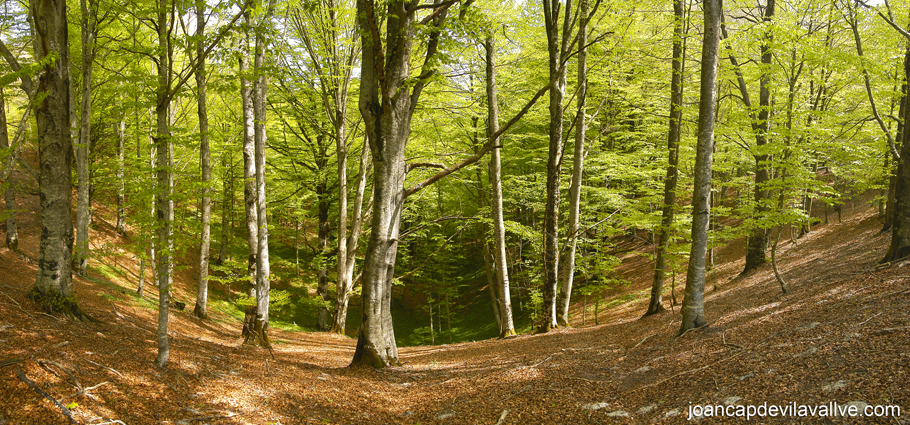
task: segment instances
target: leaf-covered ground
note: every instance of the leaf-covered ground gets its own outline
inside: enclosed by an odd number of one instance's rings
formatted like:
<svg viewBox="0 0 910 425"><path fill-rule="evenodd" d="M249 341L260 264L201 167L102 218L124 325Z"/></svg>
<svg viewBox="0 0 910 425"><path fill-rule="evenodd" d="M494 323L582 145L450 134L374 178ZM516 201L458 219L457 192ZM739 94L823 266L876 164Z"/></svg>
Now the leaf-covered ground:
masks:
<svg viewBox="0 0 910 425"><path fill-rule="evenodd" d="M902 417L864 418L757 418L752 423L910 423L910 280L910 264L875 269L875 262L884 254L890 236L877 234L881 225L872 211L857 206L842 222L819 226L797 243L783 240L778 259L790 292L782 294L769 265L745 277L736 277L743 265L741 243L718 251L718 264L709 275L706 316L711 326L677 337L680 309L641 319L647 300L641 298L600 310L600 325L583 327L576 304L575 327L545 334L449 345L402 348L402 366L380 371L348 368L355 340L329 334L273 331L274 353L241 346L238 321L216 312L208 322L193 318L190 311L171 311L171 359L168 369L156 369L155 313L152 302L133 299L136 263L115 254L122 242L105 221L96 221L93 238L128 275L103 277L96 271L74 281L79 302L99 323L75 323L40 312L26 297L36 275L36 222L23 220L22 255L0 249L0 424L68 423L60 409L17 377L17 369L45 393L68 407L78 424L177 424L304 424L430 424L683 423L692 404L817 404L857 402L901 406ZM627 255L621 271L632 284L615 295L645 291L651 279L650 262L641 256ZM182 298L193 299L189 275L177 277ZM742 418L703 418L704 423L741 422ZM677 277L680 300L684 276ZM637 241L639 252L653 249ZM157 295L151 287L148 301Z"/></svg>

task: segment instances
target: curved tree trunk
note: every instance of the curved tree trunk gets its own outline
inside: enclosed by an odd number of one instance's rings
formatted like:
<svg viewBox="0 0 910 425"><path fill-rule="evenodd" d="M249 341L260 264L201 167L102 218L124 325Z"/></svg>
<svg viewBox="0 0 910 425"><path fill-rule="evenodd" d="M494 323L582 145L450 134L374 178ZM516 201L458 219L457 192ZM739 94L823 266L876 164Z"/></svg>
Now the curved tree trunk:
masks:
<svg viewBox="0 0 910 425"><path fill-rule="evenodd" d="M676 188L678 181L679 144L681 136L682 116L684 57L684 23L686 18L682 0L674 0L674 32L671 89L670 115L668 137L668 163L665 181L661 223L657 235L657 248L655 270L651 291L650 301L645 316L655 314L665 310L662 301L663 283L665 279L667 254L672 231L671 227L674 219L676 199Z"/></svg>
<svg viewBox="0 0 910 425"><path fill-rule="evenodd" d="M685 296L682 307L682 321L679 333L705 325L704 304L705 267L710 216L710 201L715 109L717 94L716 86L719 39L719 25L722 8L720 0L704 0L704 37L702 51L700 93L694 190L692 203L693 211L693 218L691 234L691 250L687 273Z"/></svg>

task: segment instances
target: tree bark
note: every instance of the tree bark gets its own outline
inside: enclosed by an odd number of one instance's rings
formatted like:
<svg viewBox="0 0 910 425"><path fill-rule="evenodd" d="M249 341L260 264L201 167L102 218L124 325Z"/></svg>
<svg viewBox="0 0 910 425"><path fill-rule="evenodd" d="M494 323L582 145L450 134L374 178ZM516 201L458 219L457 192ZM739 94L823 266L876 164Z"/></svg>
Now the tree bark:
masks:
<svg viewBox="0 0 910 425"><path fill-rule="evenodd" d="M6 181L4 190L4 200L6 219L6 246L13 251L18 251L18 227L16 217L16 213L15 190L10 181ZM7 124L7 118L5 106L5 97L1 87L0 90L0 149L6 150L10 148ZM14 162L9 162L11 168L14 166Z"/></svg>
<svg viewBox="0 0 910 425"><path fill-rule="evenodd" d="M556 0L543 0L544 19L546 28L550 79L555 82L549 93L549 141L547 167L546 196L544 215L544 246L543 261L545 278L543 287L542 322L538 328L538 332L546 332L558 326L556 315L556 300L559 275L558 220L558 212L560 193L560 170L563 154L563 99L565 94L567 74L564 60L567 56L572 26L572 0L566 0L562 27L560 28L560 9L563 3Z"/></svg>
<svg viewBox="0 0 910 425"><path fill-rule="evenodd" d="M91 111L92 85L92 67L94 59L95 13L97 6L93 1L90 5L87 0L80 0L81 13L82 85L81 114L79 132L79 141L75 148L75 152L78 180L78 189L76 223L76 239L75 254L76 270L78 274L84 276L86 272L89 252L88 229L91 221L90 184Z"/></svg>
<svg viewBox="0 0 910 425"><path fill-rule="evenodd" d="M320 306L317 313L317 330L326 332L329 328L329 313L328 304L331 300L328 291L328 263L324 258L328 256L329 222L329 214L330 202L328 188L327 176L319 176L320 181L316 189L318 208L318 215L319 225L317 233L317 246L318 254L323 260L319 262L320 266L317 275L317 296L324 302Z"/></svg>
<svg viewBox="0 0 910 425"><path fill-rule="evenodd" d="M676 202L676 189L678 182L679 145L682 127L683 75L685 62L684 25L686 18L683 0L674 0L674 29L669 126L667 148L668 146L668 162L665 182L661 223L657 233L657 248L654 279L652 284L650 300L645 316L655 314L665 310L662 301L662 291L666 270L666 259L671 238Z"/></svg>
<svg viewBox="0 0 910 425"><path fill-rule="evenodd" d="M770 180L770 158L766 146L769 142L771 98L770 90L773 55L772 49L773 41L773 33L770 27L775 11L775 0L767 0L763 15L763 23L769 26L765 34L760 48L761 54L759 100L759 109L757 115L757 123L754 119L752 124L756 142L754 159L756 164L754 184L755 218L760 222L771 210L769 203L771 202L770 191L767 187ZM746 273L757 268L766 262L765 252L768 245L768 226L763 224L757 224L749 235L745 266L742 273Z"/></svg>
<svg viewBox="0 0 910 425"><path fill-rule="evenodd" d="M123 109L117 129L117 165L116 176L118 181L117 194L117 212L115 230L119 235L125 235L125 207L125 174L126 136L126 113Z"/></svg>
<svg viewBox="0 0 910 425"><path fill-rule="evenodd" d="M496 272L500 325L500 338L515 335L514 323L512 314L508 267L505 240L505 229L503 213L503 199L501 179L501 145L491 150L491 156L489 166L489 177L491 188L491 201L493 224L494 247L493 248L494 268ZM491 137L499 131L498 102L498 96L495 75L495 38L491 33L487 38L484 45L486 53L486 85L488 109L487 124L487 136ZM493 144L499 144L498 140Z"/></svg>
<svg viewBox="0 0 910 425"><path fill-rule="evenodd" d="M682 319L680 334L690 329L705 326L704 305L705 268L710 216L710 200L715 110L717 95L716 85L719 42L719 27L722 10L721 0L704 0L704 35L702 51L700 91L694 190L692 203L693 211L693 219L691 233L691 249L687 273L685 296L682 307Z"/></svg>
<svg viewBox="0 0 910 425"><path fill-rule="evenodd" d="M157 186L156 205L158 258L157 259L157 280L159 295L157 341L158 339L158 353L155 364L161 368L166 367L169 357L169 344L167 332L168 327L172 257L172 229L174 213L172 196L174 179L172 170L173 160L173 145L170 135L169 125L170 99L169 93L170 87L169 72L171 68L171 56L172 48L168 32L169 12L171 8L168 0L158 0L157 19L159 51L157 65L158 86L156 92L156 132L154 138L156 149L156 170Z"/></svg>
<svg viewBox="0 0 910 425"><path fill-rule="evenodd" d="M239 61L241 98L243 114L243 144L245 216L247 229L248 261L249 286L248 292L255 300L257 292L256 288L258 241L258 221L257 198L255 141L254 132L253 92L248 59L249 55L248 36L244 33L243 50ZM256 306L249 306L246 312L242 333L245 344L256 338L253 332L255 326ZM251 24L249 12L245 12L245 27L249 28Z"/></svg>
<svg viewBox="0 0 910 425"><path fill-rule="evenodd" d="M338 254L340 264L337 270L341 273L337 279L335 310L331 332L344 335L345 331L349 301L354 284L353 277L357 249L362 231L362 226L364 219L363 207L366 183L369 173L370 164L369 160L370 149L369 142L365 141L361 152L359 168L356 184L356 190L352 208L353 216L351 220L351 231L347 237L343 258L341 248ZM346 208L339 211L345 211L345 220L339 219L339 244L342 238L341 227L347 228L347 213Z"/></svg>
<svg viewBox="0 0 910 425"><path fill-rule="evenodd" d="M210 185L212 168L209 141L209 129L206 94L206 77L204 45L205 25L205 1L197 0L195 4L196 10L196 35L198 39L196 45L197 67L195 75L197 87L197 108L200 136L200 159L202 191L201 210L201 238L199 252L197 276L197 298L193 313L197 317L201 319L207 319L208 275L211 235L211 223L212 201Z"/></svg>
<svg viewBox="0 0 910 425"><path fill-rule="evenodd" d="M891 262L901 259L910 255L910 137L905 125L902 135L899 166L896 173L897 177L895 188L894 211L892 217L893 222L892 231L892 239L887 252L881 263ZM905 54L904 67L905 76L910 82L910 50ZM902 118L904 123L910 123L910 107L905 107Z"/></svg>
<svg viewBox="0 0 910 425"><path fill-rule="evenodd" d="M222 181L223 185L221 222L221 241L219 249L218 264L221 265L230 257L229 247L230 243L233 214L233 205L234 201L233 188L233 167L232 154L228 153L227 155L222 155L222 167L224 174Z"/></svg>
<svg viewBox="0 0 910 425"><path fill-rule="evenodd" d="M577 240L579 231L579 214L581 199L581 184L583 176L585 138L587 126L586 115L587 75L587 36L588 0L580 0L579 7L579 25L577 43L579 49L577 60L578 71L577 75L578 81L576 127L572 176L569 193L569 226L563 262L564 266L561 270L561 294L557 314L557 323L561 326L569 327L569 309L575 270L575 260Z"/></svg>

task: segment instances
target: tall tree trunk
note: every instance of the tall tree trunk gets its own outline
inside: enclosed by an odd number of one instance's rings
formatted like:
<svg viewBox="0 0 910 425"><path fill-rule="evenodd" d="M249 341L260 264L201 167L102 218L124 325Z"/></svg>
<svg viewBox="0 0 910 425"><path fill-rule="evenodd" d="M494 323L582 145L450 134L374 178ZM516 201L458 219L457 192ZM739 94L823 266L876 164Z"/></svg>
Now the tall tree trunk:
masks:
<svg viewBox="0 0 910 425"><path fill-rule="evenodd" d="M157 64L158 78L155 113L156 119L156 133L154 137L156 148L157 181L156 212L158 233L156 246L159 248L157 262L157 279L159 294L157 339L158 343L158 353L155 364L161 368L166 367L169 357L169 345L167 333L170 295L172 244L171 238L174 213L172 195L174 179L172 170L173 158L173 144L169 132L170 88L169 73L171 65L171 47L168 30L170 5L168 0L159 0L157 14L159 53Z"/></svg>
<svg viewBox="0 0 910 425"><path fill-rule="evenodd" d="M222 154L222 168L225 174L222 179L223 191L222 197L221 230L221 241L219 249L218 264L221 265L227 260L230 254L229 249L231 233L231 226L233 214L233 163L231 154Z"/></svg>
<svg viewBox="0 0 910 425"><path fill-rule="evenodd" d="M253 101L253 92L248 60L249 54L248 42L243 40L244 54L241 55L239 65L241 77L240 87L243 116L243 146L245 218L247 229L248 263L247 261L249 280L248 292L255 300L256 296L256 288L258 240L258 221L255 150ZM242 333L246 343L255 339L254 329L255 325L256 307L251 305L246 311ZM249 12L245 14L246 28L250 27L251 23Z"/></svg>
<svg viewBox="0 0 910 425"><path fill-rule="evenodd" d="M344 257L340 248L338 255L340 264L338 268L339 274L337 280L335 311L333 318L333 323L330 331L339 334L345 334L348 307L350 296L354 286L353 277L357 248L362 230L364 216L363 207L366 183L369 173L369 157L370 151L369 142L365 141L361 152L358 177L357 178L355 196L352 208L351 229L350 234L346 236ZM344 227L346 233L347 221L347 212L345 208L339 210L345 212L345 220L339 219L339 244L342 238L341 228Z"/></svg>
<svg viewBox="0 0 910 425"><path fill-rule="evenodd" d="M319 307L317 314L317 330L326 332L329 328L329 313L328 304L331 300L328 291L328 263L324 258L328 256L329 222L329 215L330 201L328 191L328 185L325 177L320 177L321 180L317 186L316 191L318 202L318 215L319 225L317 233L317 249L320 257L322 257L317 275L317 296L321 298L323 302Z"/></svg>
<svg viewBox="0 0 910 425"><path fill-rule="evenodd" d="M682 319L680 334L690 329L705 326L704 305L705 268L710 215L711 170L712 164L715 110L717 95L716 87L719 40L719 26L722 9L721 0L704 0L704 35L702 51L699 108L694 190L692 203L693 209L693 218L691 234L691 250L687 273L685 296L682 307Z"/></svg>
<svg viewBox="0 0 910 425"><path fill-rule="evenodd" d="M29 297L40 303L46 311L59 312L78 319L87 319L75 301L72 286L72 269L73 231L71 214L72 208L70 167L73 159L70 125L71 96L69 68L69 51L65 2L49 0L30 0L29 7L36 29L33 43L36 61L41 62L54 51L57 55L56 60L48 61L43 67L43 72L36 82L46 96L34 107L37 125L39 164L39 188L41 215L41 230L39 246L37 280Z"/></svg>
<svg viewBox="0 0 910 425"><path fill-rule="evenodd" d="M79 142L75 147L78 182L75 259L77 274L85 276L89 251L88 230L91 220L90 185L91 109L92 87L92 68L94 55L95 15L96 4L89 5L87 0L80 0L81 11L82 59L82 87L81 114L79 132Z"/></svg>
<svg viewBox="0 0 910 425"><path fill-rule="evenodd" d="M769 27L764 35L760 49L761 53L759 100L759 109L757 115L757 122L753 121L753 130L755 134L756 143L754 156L756 165L754 184L755 217L760 222L772 209L770 191L767 187L771 179L770 172L770 156L766 147L769 141L771 98L770 90L773 61L772 47L773 43L773 31L770 26L775 12L775 0L767 0L763 15L763 23ZM745 266L742 273L746 273L757 268L766 262L765 252L768 245L768 236L769 230L766 225L756 225L749 235Z"/></svg>
<svg viewBox="0 0 910 425"><path fill-rule="evenodd" d="M18 251L18 227L16 217L15 189L8 180L4 189L4 200L6 219L6 246L13 251ZM0 149L6 150L10 148L7 124L7 118L5 106L5 95L0 87ZM10 161L8 166L12 167L14 163Z"/></svg>
<svg viewBox="0 0 910 425"><path fill-rule="evenodd" d="M570 302L575 270L575 258L577 241L579 230L579 214L581 199L581 184L583 176L584 154L584 149L587 125L586 117L587 71L586 61L587 57L587 36L588 0L580 0L579 7L579 26L577 42L578 50L577 62L578 70L577 74L578 82L575 143L573 155L573 168L569 194L569 226L563 263L561 270L561 294L557 316L557 321L560 326L568 326Z"/></svg>
<svg viewBox="0 0 910 425"><path fill-rule="evenodd" d="M669 127L667 144L668 150L668 163L665 181L661 223L657 233L657 248L654 279L652 285L649 305L645 316L658 313L665 310L662 301L662 291L667 266L666 261L669 243L671 239L676 200L676 188L678 181L679 144L681 136L682 123L683 75L685 62L684 25L686 18L683 0L674 0L674 30Z"/></svg>
<svg viewBox="0 0 910 425"><path fill-rule="evenodd" d="M117 212L115 230L119 235L125 235L126 230L125 227L125 175L126 135L126 112L122 110L120 119L117 129L117 163L116 176L118 181L117 194Z"/></svg>
<svg viewBox="0 0 910 425"><path fill-rule="evenodd" d="M537 332L546 332L557 327L556 308L556 299L559 276L558 219L558 212L560 193L560 168L563 157L563 102L566 86L567 74L564 60L567 56L572 26L572 0L566 0L564 5L563 24L560 29L560 10L564 3L557 0L543 0L543 6L549 58L549 77L555 83L549 93L549 141L547 167L546 196L544 215L544 245L543 262L545 279L543 288L542 321Z"/></svg>
<svg viewBox="0 0 910 425"><path fill-rule="evenodd" d="M491 205L492 209L494 245L493 249L494 267L496 273L500 323L500 338L515 335L511 304L511 300L507 259L505 241L505 229L503 213L503 199L501 179L501 147L497 146L491 152L489 167L489 177L491 188ZM499 130L498 99L495 75L495 38L491 33L487 38L484 45L486 53L486 85L488 110L487 125L487 136L491 137ZM497 139L494 144L500 144Z"/></svg>
<svg viewBox="0 0 910 425"><path fill-rule="evenodd" d="M197 87L197 108L200 136L200 162L202 183L201 220L202 227L198 261L197 288L197 298L193 313L197 317L201 319L207 319L208 276L211 233L211 221L212 201L210 184L212 171L209 140L209 128L206 98L206 78L204 45L205 25L205 1L197 0L195 5L196 9L196 50L197 66L195 76Z"/></svg>
<svg viewBox="0 0 910 425"><path fill-rule="evenodd" d="M891 262L901 259L910 255L910 131L906 130L906 123L910 123L910 107L905 107L902 118L905 126L902 135L899 165L897 171L897 181L895 187L895 198L892 218L893 222L892 233L892 239L887 253L881 262ZM905 55L904 66L905 77L910 81L910 48Z"/></svg>

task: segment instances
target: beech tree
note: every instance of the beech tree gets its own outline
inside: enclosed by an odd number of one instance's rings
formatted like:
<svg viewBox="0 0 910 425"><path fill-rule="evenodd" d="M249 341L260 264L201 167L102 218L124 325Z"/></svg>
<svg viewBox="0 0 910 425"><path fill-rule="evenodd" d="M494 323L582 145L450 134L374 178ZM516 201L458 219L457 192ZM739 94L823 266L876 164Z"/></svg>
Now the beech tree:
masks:
<svg viewBox="0 0 910 425"><path fill-rule="evenodd" d="M715 113L717 94L717 72L721 17L723 13L721 0L705 0L703 8L704 14L704 32L702 46L700 91L696 157L694 172L695 181L692 202L691 250L687 272L685 292L682 308L682 321L679 333L705 325L704 304L705 268L710 217L711 179Z"/></svg>
<svg viewBox="0 0 910 425"><path fill-rule="evenodd" d="M69 65L69 50L65 2L52 0L31 0L29 4L30 13L34 16L35 33L33 42L35 58L41 66L36 83L41 88L45 96L34 105L37 125L40 170L39 183L41 218L41 232L38 261L38 276L30 297L51 312L59 312L79 320L90 320L79 308L74 295L72 281L73 223L71 216L72 208L70 168L72 164L72 137L70 131L70 111L71 97Z"/></svg>

